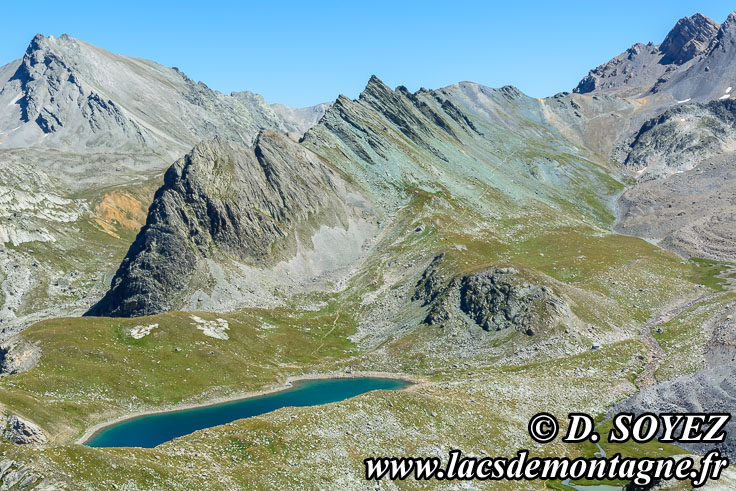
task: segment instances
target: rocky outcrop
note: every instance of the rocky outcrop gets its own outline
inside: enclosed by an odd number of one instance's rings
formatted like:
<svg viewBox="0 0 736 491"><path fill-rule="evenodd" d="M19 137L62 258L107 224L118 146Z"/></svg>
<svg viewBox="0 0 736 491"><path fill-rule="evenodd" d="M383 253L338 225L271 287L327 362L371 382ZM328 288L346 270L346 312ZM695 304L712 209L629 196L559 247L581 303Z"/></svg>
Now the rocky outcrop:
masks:
<svg viewBox="0 0 736 491"><path fill-rule="evenodd" d="M689 104L673 108L646 122L641 128L630 145L625 165L634 170L645 172L647 177L658 177L679 171L692 169L697 163L714 156L736 149L736 100L721 100L703 104Z"/></svg>
<svg viewBox="0 0 736 491"><path fill-rule="evenodd" d="M667 35L659 47L662 58L659 63L681 65L687 62L706 51L710 43L716 36L720 28L719 24L699 12L690 17L681 18Z"/></svg>
<svg viewBox="0 0 736 491"><path fill-rule="evenodd" d="M583 94L601 94L614 95L622 97L635 97L647 92L666 70L665 66L658 63L661 57L658 47L650 43L648 44L637 43L620 55L590 71L578 84L572 92Z"/></svg>
<svg viewBox="0 0 736 491"><path fill-rule="evenodd" d="M5 375L13 374L29 370L37 364L41 356L41 351L38 346L19 337L15 337L0 345L0 376Z"/></svg>
<svg viewBox="0 0 736 491"><path fill-rule="evenodd" d="M443 161L447 161L447 157L442 154L433 141L436 134L435 125L454 137L454 133L441 114L403 87L392 90L376 77L372 75L358 101L352 101L342 95L337 99L320 125L345 142L349 147L361 160L373 164L389 158L392 143L380 129L364 125L367 115L359 106L367 107L378 116L393 124L401 136L420 148ZM362 138L357 138L348 130L357 130L362 134ZM345 123L350 124L346 129ZM310 141L309 135L305 138Z"/></svg>
<svg viewBox="0 0 736 491"><path fill-rule="evenodd" d="M9 459L0 460L0 489L16 489L20 490L29 489L38 485L43 478L41 475L35 472L22 463ZM54 489L54 486L46 488L49 489Z"/></svg>
<svg viewBox="0 0 736 491"><path fill-rule="evenodd" d="M486 331L496 331L504 329L513 328L530 335L534 335L534 317L541 318L551 313L551 309L557 301L550 294L546 287L532 284L521 283L515 278L517 271L512 268L496 268L488 271L463 277L460 283L460 309Z"/></svg>
<svg viewBox="0 0 736 491"><path fill-rule="evenodd" d="M164 312L185 306L189 295L196 290L211 288L208 260L226 266L229 261L265 268L295 255L299 239L308 244L313 233L324 225L348 227L347 187L342 179L313 153L279 133L263 131L250 149L218 138L198 145L185 157L177 161L166 173L163 187L158 190L144 226L119 268L105 297L89 311L88 315L137 316Z"/></svg>
<svg viewBox="0 0 736 491"><path fill-rule="evenodd" d="M49 442L41 428L37 425L16 415L11 415L6 418L5 426L2 433L4 439L12 443L20 445L30 445L43 444Z"/></svg>
<svg viewBox="0 0 736 491"><path fill-rule="evenodd" d="M428 307L427 314L423 321L426 325L442 325L452 320L458 301L458 279L443 269L442 265L445 258L445 252L434 257L432 261L423 272L416 284L411 299L413 301L421 301L423 307Z"/></svg>
<svg viewBox="0 0 736 491"><path fill-rule="evenodd" d="M552 295L549 289L544 286L524 282L514 268L494 268L486 271L449 279L443 279L440 266L444 255L436 256L417 282L412 300L421 300L424 306L429 307L424 323L430 325L440 325L452 321L454 316L463 314L485 331L498 331L508 329L514 329L530 336L534 335L538 326L545 325L548 318L557 314L564 306L563 302Z"/></svg>
<svg viewBox="0 0 736 491"><path fill-rule="evenodd" d="M441 276L440 266L444 259L446 253L441 253L433 258L430 264L423 272L415 287L415 290L412 296L412 301L422 300L424 306L429 305L444 291L446 285Z"/></svg>

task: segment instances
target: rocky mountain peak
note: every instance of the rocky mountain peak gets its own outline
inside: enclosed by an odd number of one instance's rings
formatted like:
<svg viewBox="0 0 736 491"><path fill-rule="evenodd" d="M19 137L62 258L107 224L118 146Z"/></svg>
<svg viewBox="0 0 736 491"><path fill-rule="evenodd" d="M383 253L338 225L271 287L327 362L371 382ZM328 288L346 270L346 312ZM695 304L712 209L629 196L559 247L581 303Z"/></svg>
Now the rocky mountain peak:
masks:
<svg viewBox="0 0 736 491"><path fill-rule="evenodd" d="M285 132L285 127L261 96L250 93L238 93L228 96L212 90L202 83L196 83L178 70L151 61L114 54L64 34L58 37L37 34L31 41L22 59L0 68L0 126L0 131L6 135L2 145L6 148L26 148L35 146L76 151L132 151L178 157L199 141L221 134L229 139L250 145L261 128L270 128Z"/></svg>
<svg viewBox="0 0 736 491"><path fill-rule="evenodd" d="M17 70L8 82L18 81L22 96L17 100L21 110L21 118L24 123L35 122L44 134L53 133L64 127L69 121L72 106L76 106L78 97L84 93L79 76L71 70L72 62L57 49L57 38L37 34L31 41ZM62 41L68 44L75 40L67 36ZM143 138L137 128L132 128L139 138ZM110 107L109 109L115 112L115 108ZM102 101L103 105L110 101ZM94 99L100 99L98 94ZM93 96L90 92L86 96Z"/></svg>
<svg viewBox="0 0 736 491"><path fill-rule="evenodd" d="M375 84L382 86L386 86L383 82L383 81L378 78L375 74L372 74L368 81L367 86L369 86Z"/></svg>
<svg viewBox="0 0 736 491"><path fill-rule="evenodd" d="M393 90L389 87L375 75L371 75L371 76L364 89L359 96L359 99L363 100L367 97L380 97L382 94L393 93Z"/></svg>
<svg viewBox="0 0 736 491"><path fill-rule="evenodd" d="M26 49L25 56L29 56L35 52L41 50L46 41L46 37L43 34L37 33L33 38Z"/></svg>
<svg viewBox="0 0 736 491"><path fill-rule="evenodd" d="M119 268L105 297L89 311L89 315L126 316L147 315L184 307L203 295L212 295L211 302L232 301L231 295L219 297L216 288L226 283L222 270L210 271L212 261L232 262L257 268L270 268L279 260L296 257L301 244L311 244L311 237L324 226L347 229L348 216L345 183L313 153L284 135L271 130L261 130L250 148L221 137L199 143L185 156L174 163L165 174L164 184L156 193L145 224ZM239 267L229 268L227 274L240 279Z"/></svg>
<svg viewBox="0 0 736 491"><path fill-rule="evenodd" d="M50 48L52 43L57 39L54 35L46 36L40 33L37 33L30 42L26 50L25 55L27 56L32 54L38 51L42 51ZM69 35L64 34L59 38L67 40L72 39Z"/></svg>
<svg viewBox="0 0 736 491"><path fill-rule="evenodd" d="M680 65L703 53L718 33L721 26L713 20L697 12L694 16L681 18L667 35L660 46L662 56L661 64L675 64Z"/></svg>
<svg viewBox="0 0 736 491"><path fill-rule="evenodd" d="M57 37L52 35L46 36L39 33L31 40L23 56L23 64L34 66L40 63L48 63L53 60L66 66L71 66L75 64L75 58L83 51L82 42L67 34L63 34Z"/></svg>
<svg viewBox="0 0 736 491"><path fill-rule="evenodd" d="M727 40L731 40L731 43L736 43L736 22L736 12L732 12L727 18L721 26L716 35L714 43L722 43ZM725 49L725 45L721 47Z"/></svg>
<svg viewBox="0 0 736 491"><path fill-rule="evenodd" d="M730 13L725 21L721 27L725 29L730 29L734 28L735 25L736 27L736 11Z"/></svg>
<svg viewBox="0 0 736 491"><path fill-rule="evenodd" d="M692 16L680 19L670 31L660 45L650 45L637 44L623 53L591 71L580 82L573 92L580 93L593 93L636 98L655 93L670 93L675 100L704 100L716 94L723 95L721 83L726 77L709 76L700 81L702 73L720 66L720 71L727 70L731 61L711 58L714 51L730 52L729 43L722 40L736 38L730 31L736 32L736 18L732 13L722 26L704 15L697 13Z"/></svg>

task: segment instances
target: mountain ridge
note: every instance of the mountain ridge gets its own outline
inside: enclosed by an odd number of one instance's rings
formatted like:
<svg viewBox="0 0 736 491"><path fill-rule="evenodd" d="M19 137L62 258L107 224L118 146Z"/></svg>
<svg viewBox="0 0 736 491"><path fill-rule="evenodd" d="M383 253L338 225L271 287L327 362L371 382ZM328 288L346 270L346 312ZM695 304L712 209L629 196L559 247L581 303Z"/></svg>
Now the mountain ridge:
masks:
<svg viewBox="0 0 736 491"><path fill-rule="evenodd" d="M216 281L221 270L213 271L213 260L225 268L229 258L245 265L255 264L264 269L273 268L279 259L289 259L298 254L301 242L307 244L314 233L324 226L340 227L347 232L350 228L350 217L360 220L370 219L370 212L363 206L366 216L351 210L351 203L360 204L357 195L351 197L346 183L314 154L281 134L263 130L250 148L219 138L199 143L191 152L171 166L166 173L163 186L156 193L145 224L119 268L106 295L86 315L125 316L149 315L187 307L193 294L199 302L203 294L214 295L208 284ZM243 272L236 266L232 274L235 282ZM254 285L264 290L265 285Z"/></svg>
<svg viewBox="0 0 736 491"><path fill-rule="evenodd" d="M2 148L35 146L72 149L79 151L95 148L110 150L163 152L175 158L207 134L213 138L216 133L246 144L251 144L259 128L263 127L284 130L278 118L264 101L238 99L212 91L200 82L195 83L179 71L150 61L113 54L67 35L46 37L39 34L34 37L14 73L0 86L0 101L15 109L0 120Z"/></svg>
<svg viewBox="0 0 736 491"><path fill-rule="evenodd" d="M587 180L602 183L604 189L612 185L597 167L586 160L586 153L574 154L574 145L552 129L541 127L547 120L541 103L510 86L494 89L468 83L453 85L436 91L422 90L412 93L402 86L392 89L373 75L356 101L341 95L299 142L287 144L282 137L280 154L296 158L303 151L324 162L340 176L348 176L350 192L343 191L329 208L338 210L359 196L359 208L374 210L373 215L397 215L407 206L416 188L428 193L447 193L454 200L465 200L471 210L487 214L490 205L473 199L474 194L495 196L492 202L510 216L537 207L551 213L561 208L580 207L579 213L571 213L570 220L579 220L587 226L602 226L609 218L608 213L593 205L606 191L589 191L586 184L577 187L577 197L571 198L567 191ZM268 195L275 183L271 180L251 180L241 172L229 176L244 183L233 196L228 213L219 213L220 204L208 205L208 212L189 211L193 205L187 192L174 193L185 200L169 198L174 175L186 176L180 160L167 171L164 187L158 191L145 225L119 269L110 290L90 315L147 315L197 305L199 309L216 310L223 305L213 300L219 291L230 291L230 306L255 306L278 301L277 295L241 296L231 286L245 266L250 276L272 284L263 275L274 275L274 265L302 261L298 248L290 247L284 256L269 247L242 256L240 247L211 227L222 221L209 213L235 220L225 228L238 230L251 211L262 210L279 223L297 208L297 201L310 202L311 193L330 194L325 186L317 185L298 200L274 200L256 206L250 196ZM336 253L317 247L322 228L340 225L348 235L353 228L344 220L315 222L309 233L302 234L300 242L311 255L311 261L323 262ZM533 141L545 146L548 157L509 154L493 137L503 133L508 140ZM204 172L201 182L177 186L183 189L193 187L198 201L221 203L223 192L204 183L219 176ZM322 270L295 274L296 282L316 282ZM286 186L299 175L296 167L291 174L278 172L278 186ZM257 227L247 227L249 236L269 235L268 220ZM149 286L144 278L149 269L155 278L164 278L167 285ZM195 259L184 245L191 239L206 261ZM157 252L156 247L165 247L164 236L172 238L176 252ZM186 277L211 277L213 281L190 286ZM258 143L252 150L259 162L269 168ZM197 215L194 230L179 218ZM217 151L201 162L200 166L215 164ZM200 144L222 147L224 139ZM381 226L383 234L393 227L389 222ZM175 298L174 291L182 292L186 299ZM190 302L196 297L205 299L205 303ZM257 143L270 133L260 132ZM357 260L366 250L351 256ZM377 229L362 238L370 239ZM239 264L231 265L228 255ZM225 254L209 253L221 249ZM480 181L469 176L483 176Z"/></svg>
<svg viewBox="0 0 736 491"><path fill-rule="evenodd" d="M7 336L44 316L83 314L108 289L106 284L135 235L167 168L199 142L219 136L249 146L262 128L287 133L285 123L258 94L224 95L188 78L184 73L149 60L115 54L65 34L57 37L38 34L30 41L22 57L0 67L0 226L0 322L5 330L0 337ZM31 308L29 298L39 299ZM69 286L56 288L54 282Z"/></svg>
<svg viewBox="0 0 736 491"><path fill-rule="evenodd" d="M730 96L727 90L728 83L736 74L730 62L736 55L732 40L736 34L736 12L732 12L721 25L699 13L680 19L659 45L637 43L623 53L589 72L572 91L582 94L606 94L626 98L646 99L657 108L678 103L703 102L723 96Z"/></svg>

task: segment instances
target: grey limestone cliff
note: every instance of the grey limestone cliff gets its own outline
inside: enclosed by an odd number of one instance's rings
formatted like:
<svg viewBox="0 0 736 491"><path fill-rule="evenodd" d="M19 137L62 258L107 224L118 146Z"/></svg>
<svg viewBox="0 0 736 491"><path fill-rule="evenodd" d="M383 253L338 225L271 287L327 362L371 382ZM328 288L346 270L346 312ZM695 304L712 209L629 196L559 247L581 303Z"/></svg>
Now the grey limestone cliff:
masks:
<svg viewBox="0 0 736 491"><path fill-rule="evenodd" d="M89 315L134 316L157 313L184 307L188 296L198 289L207 289L210 279L207 260L223 264L231 261L263 268L272 266L278 260L296 255L298 238L305 242L324 224L347 227L346 188L341 178L314 154L283 135L264 130L250 148L221 139L201 143L166 172L164 185L156 194L145 225L120 266L105 297L89 311Z"/></svg>

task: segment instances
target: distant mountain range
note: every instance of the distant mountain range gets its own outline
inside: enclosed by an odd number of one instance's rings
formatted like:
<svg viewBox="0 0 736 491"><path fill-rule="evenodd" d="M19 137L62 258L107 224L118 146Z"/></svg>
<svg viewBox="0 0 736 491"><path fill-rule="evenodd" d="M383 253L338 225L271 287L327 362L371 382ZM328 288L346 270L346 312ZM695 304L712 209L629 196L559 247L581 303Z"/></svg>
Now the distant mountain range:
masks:
<svg viewBox="0 0 736 491"><path fill-rule="evenodd" d="M229 96L212 90L202 83L195 83L176 68L169 68L147 60L116 55L66 35L58 37L37 35L31 42L23 58L0 68L0 104L5 108L0 114L0 142L3 148L51 148L77 152L100 151L159 153L175 158L201 140L218 136L245 144L251 144L260 129L267 128L279 131L305 132L310 120L314 125L326 106L322 105L302 110L280 110L280 116L258 95L248 92L238 92Z"/></svg>

